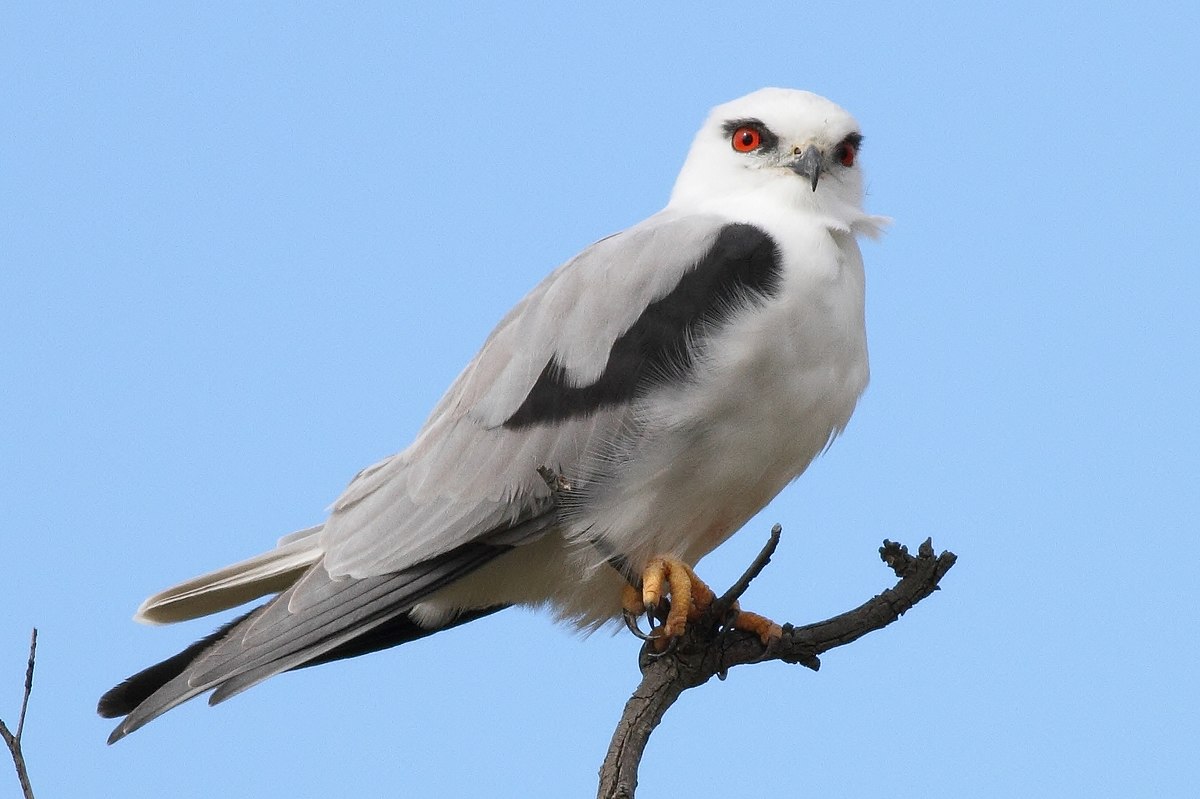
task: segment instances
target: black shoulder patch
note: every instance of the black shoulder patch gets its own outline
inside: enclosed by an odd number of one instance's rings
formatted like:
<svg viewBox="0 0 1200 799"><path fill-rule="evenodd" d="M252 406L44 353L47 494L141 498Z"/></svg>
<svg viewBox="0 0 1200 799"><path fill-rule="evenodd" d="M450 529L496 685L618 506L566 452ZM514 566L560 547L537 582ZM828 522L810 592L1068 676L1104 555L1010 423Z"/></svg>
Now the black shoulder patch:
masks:
<svg viewBox="0 0 1200 799"><path fill-rule="evenodd" d="M781 259L777 244L764 230L748 224L732 224L723 228L708 252L679 282L669 294L648 306L632 327L614 342L603 374L589 386L573 387L565 384L563 371L552 357L519 408L503 423L506 428L514 429L586 415L600 409L626 402L664 375L685 373L693 364L687 344L700 325L719 328L740 297L771 297L779 291L782 273Z"/></svg>

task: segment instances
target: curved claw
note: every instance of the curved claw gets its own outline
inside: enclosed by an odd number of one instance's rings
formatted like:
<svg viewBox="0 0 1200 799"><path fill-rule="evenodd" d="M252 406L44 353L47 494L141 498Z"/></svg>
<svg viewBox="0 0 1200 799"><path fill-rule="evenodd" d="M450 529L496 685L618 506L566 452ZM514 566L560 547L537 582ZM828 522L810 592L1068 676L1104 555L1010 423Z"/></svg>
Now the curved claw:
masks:
<svg viewBox="0 0 1200 799"><path fill-rule="evenodd" d="M666 646L660 651L651 651L646 654L651 659L657 659L670 654L677 648L679 637L672 637L667 640ZM654 641L661 640L662 636L651 636L648 640Z"/></svg>
<svg viewBox="0 0 1200 799"><path fill-rule="evenodd" d="M623 619L629 631L642 641L647 641L656 640L656 637L642 632L638 624L637 616L625 609L622 613Z"/></svg>

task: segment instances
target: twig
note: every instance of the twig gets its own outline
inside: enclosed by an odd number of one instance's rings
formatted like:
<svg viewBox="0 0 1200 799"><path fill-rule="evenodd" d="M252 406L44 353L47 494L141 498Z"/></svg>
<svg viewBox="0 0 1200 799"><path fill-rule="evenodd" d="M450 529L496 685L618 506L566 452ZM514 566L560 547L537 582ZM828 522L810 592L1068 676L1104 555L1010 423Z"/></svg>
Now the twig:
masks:
<svg viewBox="0 0 1200 799"><path fill-rule="evenodd" d="M25 799L34 799L34 795L28 774L21 746L25 718L32 689L36 654L37 636L37 629L33 628L31 636L29 655L25 679L24 691L15 734L11 732L2 719L0 719L0 735L9 749Z"/></svg>
<svg viewBox="0 0 1200 799"><path fill-rule="evenodd" d="M751 581L756 578L770 561L780 541L782 529L778 523L772 526L767 544L763 548L743 574L714 604L719 611L728 611L748 588Z"/></svg>
<svg viewBox="0 0 1200 799"><path fill-rule="evenodd" d="M776 660L797 664L816 670L820 667L819 655L891 624L914 605L937 590L939 581L957 560L951 551L935 557L931 540L924 541L914 558L904 546L886 540L880 550L881 557L900 579L897 584L854 609L824 621L798 627L784 625L782 639L765 647L755 634L720 627L718 614L711 624L691 624L674 651L664 656L650 657L648 648L643 648L639 662L644 678L627 702L600 771L599 799L634 799L638 769L647 741L667 710L685 690L706 683L712 676L723 676L732 666ZM778 541L778 524L769 542L740 580L718 601L733 603L766 564Z"/></svg>

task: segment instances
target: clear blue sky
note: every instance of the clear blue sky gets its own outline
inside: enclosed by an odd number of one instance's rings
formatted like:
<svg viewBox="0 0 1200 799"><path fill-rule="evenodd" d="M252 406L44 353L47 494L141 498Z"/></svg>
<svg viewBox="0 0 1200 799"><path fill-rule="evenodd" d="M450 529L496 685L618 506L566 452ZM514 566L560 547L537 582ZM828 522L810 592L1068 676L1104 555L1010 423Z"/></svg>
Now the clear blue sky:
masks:
<svg viewBox="0 0 1200 799"><path fill-rule="evenodd" d="M15 718L30 626L43 636L25 744L34 781L44 796L590 796L611 730L636 679L635 642L625 635L578 638L536 614L515 611L385 654L280 677L214 710L192 702L110 749L94 701L112 683L211 630L215 621L146 629L129 621L142 597L174 581L262 550L285 532L315 523L357 468L405 446L435 400L509 306L565 257L659 209L706 109L765 84L813 89L848 107L864 124L870 210L897 219L884 241L866 244L873 382L844 438L738 536L700 565L716 586L728 584L780 521L784 544L745 604L785 620L808 622L855 605L890 583L875 551L884 537L954 549L961 557L941 592L889 629L828 656L819 675L777 664L742 669L681 699L652 740L641 771L643 796L1127 797L1192 795L1199 725L1195 536L1199 511L1197 212L1200 13L1194 3L858 3L720 3L704 10L595 3L548 11L256 4L6 4L0 15L0 400L1 716ZM17 795L16 781L0 763L0 796Z"/></svg>

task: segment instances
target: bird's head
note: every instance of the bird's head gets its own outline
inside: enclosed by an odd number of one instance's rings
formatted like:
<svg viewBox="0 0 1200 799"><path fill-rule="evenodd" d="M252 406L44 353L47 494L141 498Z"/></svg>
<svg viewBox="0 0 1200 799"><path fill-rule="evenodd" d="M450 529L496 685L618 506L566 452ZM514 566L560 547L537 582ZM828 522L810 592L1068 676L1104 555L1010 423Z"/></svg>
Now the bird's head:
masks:
<svg viewBox="0 0 1200 799"><path fill-rule="evenodd" d="M863 181L857 155L863 139L857 121L842 108L820 96L800 90L766 88L714 108L696 136L673 191L670 204L700 206L766 202L815 210L837 217L862 215Z"/></svg>

